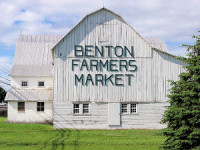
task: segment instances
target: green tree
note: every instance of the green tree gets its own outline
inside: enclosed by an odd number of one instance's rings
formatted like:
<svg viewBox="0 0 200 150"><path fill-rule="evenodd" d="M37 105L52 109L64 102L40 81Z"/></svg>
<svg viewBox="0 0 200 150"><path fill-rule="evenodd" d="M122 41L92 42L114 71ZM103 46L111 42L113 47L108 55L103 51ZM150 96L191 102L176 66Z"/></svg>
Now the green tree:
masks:
<svg viewBox="0 0 200 150"><path fill-rule="evenodd" d="M6 91L1 87L0 88L0 103L3 102L6 95Z"/></svg>
<svg viewBox="0 0 200 150"><path fill-rule="evenodd" d="M165 112L163 116L162 123L166 123L167 127L163 133L167 138L163 145L163 149L177 150L200 149L200 35L194 36L193 37L196 41L194 45L182 45L187 47L188 54L187 55L188 57L184 59L185 63L187 64L185 67L185 72L181 73L178 81L171 81L172 87L168 96L170 105Z"/></svg>

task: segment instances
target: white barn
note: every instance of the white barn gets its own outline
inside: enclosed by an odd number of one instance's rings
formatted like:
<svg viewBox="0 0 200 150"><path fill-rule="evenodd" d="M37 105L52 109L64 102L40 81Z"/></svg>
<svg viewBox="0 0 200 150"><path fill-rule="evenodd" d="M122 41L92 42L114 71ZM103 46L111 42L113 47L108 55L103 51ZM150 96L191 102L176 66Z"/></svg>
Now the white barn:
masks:
<svg viewBox="0 0 200 150"><path fill-rule="evenodd" d="M8 122L22 122L35 123L52 122L55 128L106 129L135 128L158 129L166 127L159 123L166 106L168 105L167 101L167 97L170 87L168 80L177 80L180 73L184 71L183 67L185 64L175 56L167 52L166 44L158 38L144 38L138 33L118 15L106 8L102 8L86 16L70 31L64 36L33 36L21 35L18 40L15 53L13 66L10 73L11 77L11 88L6 97L8 104Z"/></svg>

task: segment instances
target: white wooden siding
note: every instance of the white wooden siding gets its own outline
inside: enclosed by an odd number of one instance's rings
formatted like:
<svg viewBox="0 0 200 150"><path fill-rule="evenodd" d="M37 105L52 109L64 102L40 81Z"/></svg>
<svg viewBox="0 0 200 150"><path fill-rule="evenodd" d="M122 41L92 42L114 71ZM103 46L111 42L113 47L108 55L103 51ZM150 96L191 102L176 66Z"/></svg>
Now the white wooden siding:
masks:
<svg viewBox="0 0 200 150"><path fill-rule="evenodd" d="M18 102L13 101L9 101L8 104L8 122L15 123L15 122L28 123L47 123L52 122L52 118L53 114L52 110L53 110L52 106L52 102L45 102L45 108L44 112L37 112L37 102L25 102L25 111L23 112L19 112L18 109Z"/></svg>
<svg viewBox="0 0 200 150"><path fill-rule="evenodd" d="M53 89L53 77L37 77L31 76L33 77L12 77L11 80L11 84L13 88L22 89L20 88L27 89ZM22 87L21 84L22 81L26 81L28 82L28 86L26 87ZM39 87L38 84L39 81L44 81L44 87Z"/></svg>
<svg viewBox="0 0 200 150"><path fill-rule="evenodd" d="M161 50L152 49L152 47L120 17L106 10L103 9L86 17L61 40L53 49L54 53L54 116L53 123L55 128L75 128L94 129L98 128L105 129L128 128L137 128L158 129L163 128L166 126L159 123L165 108L167 97L170 87L168 80L177 80L179 73L183 71L182 67L185 65L181 60ZM125 85L121 87L114 86L110 84L103 86L102 85L94 86L90 84L86 86L80 85L81 84L75 85L75 74L79 75L83 74L86 76L89 74L93 75L100 73L109 75L117 73L104 70L102 72L96 71L80 71L80 68L76 68L72 72L72 59L85 59L89 62L90 58L74 58L74 45L90 45L105 46L109 45L114 46L126 46L129 48L134 45L135 53L135 58L128 57L123 59L128 60L135 59L138 70L134 73L134 77L132 79L131 86L128 86L128 80L124 80ZM112 107L112 102L119 106L121 102L137 102L138 109L137 114L121 114L121 116L114 116L120 111L119 107ZM73 102L85 102L90 103L90 115L73 115ZM108 57L107 56L102 58L98 57L93 59L100 60L120 60L116 56ZM131 72L122 71L118 73L126 74ZM119 123L120 118L121 119L120 126Z"/></svg>
<svg viewBox="0 0 200 150"><path fill-rule="evenodd" d="M54 49L54 100L58 102L73 101L84 101L107 102L123 102L127 101L142 102L167 102L167 95L170 85L167 80L177 80L182 67L184 65L182 61L170 55L152 49L141 36L140 36L127 24L117 16L103 10L87 17L63 39ZM115 73L106 71L100 72L95 71L91 72L78 69L72 72L72 59L74 59L74 46L76 44L84 46L87 45L95 45L100 46L111 45L115 46L117 45L131 47L129 46L134 46L135 50L136 62L138 69L132 80L132 86L127 86L129 81L125 80L125 86L121 87L113 86L110 84L107 86L95 86L91 85L85 86L79 85L75 87L75 73L79 75L83 74L87 75L89 73L93 75L97 73L101 73L109 75ZM103 60L120 59L115 57L110 58L94 58ZM127 61L133 58L125 58ZM130 73L128 72L123 72L123 74ZM106 42L100 42L104 40Z"/></svg>
<svg viewBox="0 0 200 150"><path fill-rule="evenodd" d="M121 117L121 124L117 126L109 126L108 108L110 104L111 103L90 103L90 114L86 115L73 115L73 107L72 103L68 102L56 103L54 101L54 113L53 124L55 128L64 128L85 129L122 129L120 128L127 129L133 128L140 129L161 129L166 127L166 125L164 124L160 124L160 121L164 112L165 108L168 104L166 103L139 103L137 106L137 110L138 110L137 114L122 114Z"/></svg>

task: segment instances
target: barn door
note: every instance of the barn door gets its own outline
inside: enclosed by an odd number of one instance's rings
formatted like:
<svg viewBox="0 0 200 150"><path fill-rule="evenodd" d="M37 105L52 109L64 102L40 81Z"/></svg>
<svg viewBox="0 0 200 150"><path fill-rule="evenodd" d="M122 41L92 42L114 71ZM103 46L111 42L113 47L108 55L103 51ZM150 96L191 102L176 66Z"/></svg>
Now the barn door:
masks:
<svg viewBox="0 0 200 150"><path fill-rule="evenodd" d="M108 107L109 111L108 109L109 116L108 114L109 117L109 121L108 119L109 125L120 125L120 103L109 103L109 109Z"/></svg>

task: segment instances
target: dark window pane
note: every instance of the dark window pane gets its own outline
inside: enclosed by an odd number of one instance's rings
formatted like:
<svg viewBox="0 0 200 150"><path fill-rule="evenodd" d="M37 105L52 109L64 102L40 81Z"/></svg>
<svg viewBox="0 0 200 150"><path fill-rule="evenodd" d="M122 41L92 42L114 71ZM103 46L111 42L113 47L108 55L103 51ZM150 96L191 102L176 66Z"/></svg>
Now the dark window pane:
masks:
<svg viewBox="0 0 200 150"><path fill-rule="evenodd" d="M122 113L127 113L127 104L123 104L121 105L122 107Z"/></svg>
<svg viewBox="0 0 200 150"><path fill-rule="evenodd" d="M21 86L28 86L28 85L27 81L22 81Z"/></svg>
<svg viewBox="0 0 200 150"><path fill-rule="evenodd" d="M41 111L44 111L44 107L41 107Z"/></svg>
<svg viewBox="0 0 200 150"><path fill-rule="evenodd" d="M37 111L44 111L44 102L37 102Z"/></svg>
<svg viewBox="0 0 200 150"><path fill-rule="evenodd" d="M73 110L74 114L79 114L79 104L74 104L74 109Z"/></svg>
<svg viewBox="0 0 200 150"><path fill-rule="evenodd" d="M79 108L79 104L74 104L74 108Z"/></svg>
<svg viewBox="0 0 200 150"><path fill-rule="evenodd" d="M136 113L136 104L131 104L131 113Z"/></svg>
<svg viewBox="0 0 200 150"><path fill-rule="evenodd" d="M83 113L86 114L84 113L89 113L89 109L83 109Z"/></svg>
<svg viewBox="0 0 200 150"><path fill-rule="evenodd" d="M89 104L83 104L83 114L89 113Z"/></svg>
<svg viewBox="0 0 200 150"><path fill-rule="evenodd" d="M89 104L83 104L83 108L89 108Z"/></svg>
<svg viewBox="0 0 200 150"><path fill-rule="evenodd" d="M44 82L38 82L38 86L44 86Z"/></svg>
<svg viewBox="0 0 200 150"><path fill-rule="evenodd" d="M41 106L44 106L44 102L41 102Z"/></svg>
<svg viewBox="0 0 200 150"><path fill-rule="evenodd" d="M18 111L25 111L25 102L18 102Z"/></svg>

